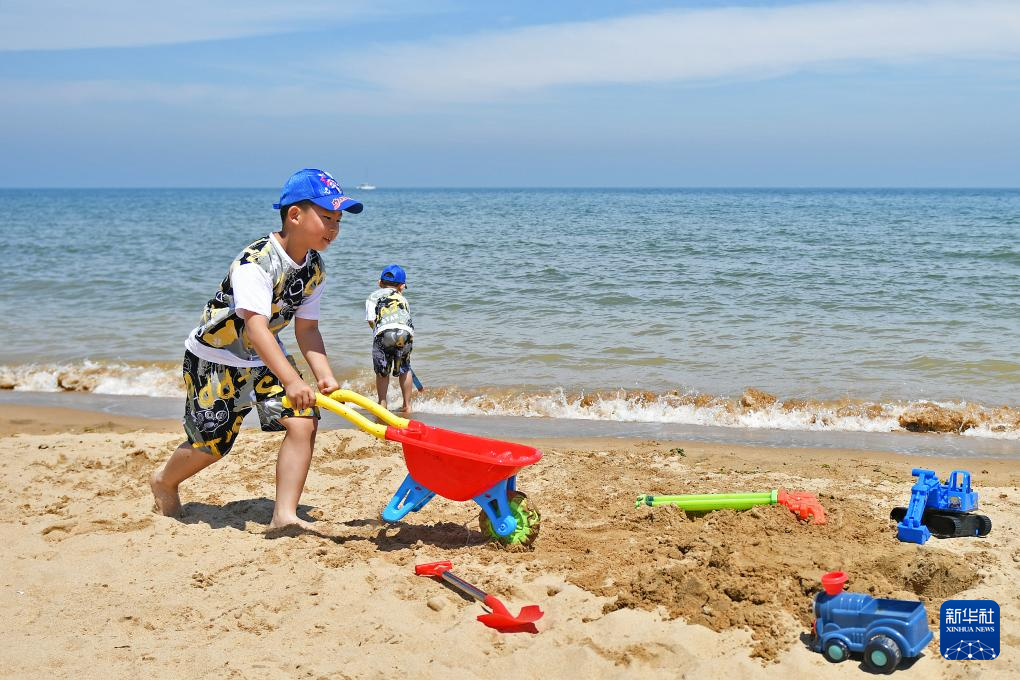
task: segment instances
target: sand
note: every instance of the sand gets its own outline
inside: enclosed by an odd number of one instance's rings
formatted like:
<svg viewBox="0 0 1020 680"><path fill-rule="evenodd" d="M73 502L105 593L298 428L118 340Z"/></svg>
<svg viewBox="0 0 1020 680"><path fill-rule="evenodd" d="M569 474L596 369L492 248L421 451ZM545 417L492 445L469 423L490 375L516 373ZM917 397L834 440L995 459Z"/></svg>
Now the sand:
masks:
<svg viewBox="0 0 1020 680"><path fill-rule="evenodd" d="M384 525L376 518L405 473L399 446L352 431L322 432L301 505L320 533L267 538L279 435L245 430L232 454L181 488L185 514L180 520L154 515L145 478L182 439L176 424L70 411L5 406L0 417L0 540L5 546L0 575L0 609L8 619L0 656L1 677L390 678L399 673L428 677L669 677L860 676L860 659L833 666L807 648L812 599L822 572L838 568L851 573L851 590L924 601L937 640L901 674L927 678L1020 677L1020 599L1016 586L1020 572L1020 464L1014 461L967 459L994 530L986 539L931 540L925 546L897 543L887 511L908 499L912 466L930 467L945 476L952 462L855 451L763 448L671 442L574 439L535 441L546 456L520 476L520 486L543 513L542 533L533 550L512 552L487 543L478 529L477 506L438 499L397 525ZM671 508L633 508L636 494L767 490L778 486L817 492L830 518L826 526L805 525L780 506L691 517ZM948 662L937 652L938 607L946 599L993 598L1002 607L1002 657L991 662ZM414 563L451 559L458 574L502 598L513 609L536 603L546 611L537 634L498 634L474 620L484 610L431 579L413 576Z"/></svg>

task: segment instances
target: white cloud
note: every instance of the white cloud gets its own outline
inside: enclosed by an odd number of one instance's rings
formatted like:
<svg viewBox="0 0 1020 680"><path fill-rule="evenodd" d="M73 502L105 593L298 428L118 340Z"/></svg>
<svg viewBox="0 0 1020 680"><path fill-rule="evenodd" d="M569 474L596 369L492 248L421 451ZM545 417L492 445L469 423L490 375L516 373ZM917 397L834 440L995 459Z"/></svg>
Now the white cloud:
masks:
<svg viewBox="0 0 1020 680"><path fill-rule="evenodd" d="M106 47L133 47L246 37L332 26L340 27L345 21L381 16L392 11L393 2L305 0L298 4L268 0L245 0L241 3L221 0L171 0L167 2L145 2L138 0L107 0L103 2L66 0L4 0L0 6L0 50L57 50Z"/></svg>
<svg viewBox="0 0 1020 680"><path fill-rule="evenodd" d="M142 80L103 80L19 81L0 78L0 107L11 121L16 117L37 119L42 112L58 112L75 111L77 116L86 111L103 112L110 106L123 106L127 111L140 104L158 104L166 113L175 110L197 112L206 117L221 115L291 119L307 114L325 114L348 115L401 111L406 102L385 94L366 98L361 92L338 89L309 89L302 85L279 84L257 86L198 83L161 83Z"/></svg>
<svg viewBox="0 0 1020 680"><path fill-rule="evenodd" d="M552 24L410 43L361 46L335 62L344 79L334 88L322 82L284 82L262 70L266 64L250 64L245 85L214 85L201 81L180 84L117 80L22 82L0 93L0 105L17 107L19 102L63 102L73 107L106 102L152 101L213 111L282 116L293 115L290 98L302 96L302 109L338 113L396 113L444 108L450 103L497 99L554 87L774 77L794 71L839 65L851 69L863 63L897 63L933 59L1020 59L1020 0L898 0L863 2L845 0L775 7L743 7L671 11L584 22ZM219 38L303 28L321 18L322 22L342 20L336 12L365 13L350 3L306 0L296 21L293 7L264 0L254 0L240 7L202 0L182 0L166 7L121 0L111 0L100 10L81 11L77 4L65 3L67 15L49 3L41 3L54 15L49 24L38 19L13 29L9 17L40 13L40 6L27 0L0 0L0 49L141 44ZM374 12L393 11L402 0L375 3Z"/></svg>
<svg viewBox="0 0 1020 680"><path fill-rule="evenodd" d="M739 77L765 77L829 64L890 63L939 58L970 59L1020 58L1020 3L1015 0L904 0L884 2L855 2L845 1L766 8L733 8L672 11L605 20L537 26L420 43L377 47L347 66L347 71L386 91L417 99L455 101L486 99L555 86L700 80Z"/></svg>

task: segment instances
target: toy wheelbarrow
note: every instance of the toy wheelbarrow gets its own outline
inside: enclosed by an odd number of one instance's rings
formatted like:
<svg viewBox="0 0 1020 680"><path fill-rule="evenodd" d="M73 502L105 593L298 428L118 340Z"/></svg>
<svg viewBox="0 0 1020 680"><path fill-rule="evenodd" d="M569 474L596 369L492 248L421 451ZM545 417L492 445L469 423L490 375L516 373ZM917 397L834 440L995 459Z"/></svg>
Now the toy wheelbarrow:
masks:
<svg viewBox="0 0 1020 680"><path fill-rule="evenodd" d="M479 520L483 532L504 545L518 544L529 545L537 538L540 526L540 514L531 507L526 495L516 489L516 475L523 468L540 460L542 453L533 447L455 432L396 416L369 398L349 390L339 390L328 396L316 393L316 404L343 417L360 429L379 438L401 443L408 474L381 514L386 522L395 522L423 507L437 494L454 501L474 500L481 508ZM350 402L370 412L386 425L374 423L344 403Z"/></svg>

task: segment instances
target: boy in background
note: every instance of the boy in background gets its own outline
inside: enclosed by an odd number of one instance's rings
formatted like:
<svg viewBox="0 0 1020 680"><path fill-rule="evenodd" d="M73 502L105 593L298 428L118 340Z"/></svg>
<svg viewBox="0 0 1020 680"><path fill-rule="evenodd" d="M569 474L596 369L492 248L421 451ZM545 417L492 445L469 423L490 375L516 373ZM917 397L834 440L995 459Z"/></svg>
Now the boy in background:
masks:
<svg viewBox="0 0 1020 680"><path fill-rule="evenodd" d="M380 276L379 288L368 296L365 305L365 318L374 333L372 354L379 404L386 408L390 374L398 379L403 401L400 411L407 415L411 413L413 378L410 362L413 340L413 325L408 303L402 292L406 289L406 272L396 264L385 267Z"/></svg>
<svg viewBox="0 0 1020 680"><path fill-rule="evenodd" d="M285 185L279 202L272 207L280 212L281 230L261 237L243 249L233 261L216 294L207 302L199 325L187 338L182 371L187 392L183 422L187 440L175 450L166 464L151 476L150 483L157 510L170 517L180 513L179 485L229 452L247 412L256 408L263 431L286 431L277 459L275 504L270 529L293 525L310 526L297 517L297 509L310 464L317 428L316 392L304 380L277 335L294 319L296 341L315 377L318 390L327 394L339 388L329 365L318 323L325 273L320 253L338 236L342 212L360 213L364 206L346 195L328 172L307 168L292 175ZM293 408L285 408L281 401L285 395Z"/></svg>

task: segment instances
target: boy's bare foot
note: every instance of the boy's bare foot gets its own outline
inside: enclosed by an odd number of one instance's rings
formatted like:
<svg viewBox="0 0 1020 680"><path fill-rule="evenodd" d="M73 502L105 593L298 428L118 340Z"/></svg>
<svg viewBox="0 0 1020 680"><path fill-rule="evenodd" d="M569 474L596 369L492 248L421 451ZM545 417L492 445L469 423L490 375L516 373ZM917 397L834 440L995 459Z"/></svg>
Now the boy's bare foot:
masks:
<svg viewBox="0 0 1020 680"><path fill-rule="evenodd" d="M317 531L313 524L296 517L278 517L275 513L267 529L267 532L291 527L295 527L309 531Z"/></svg>
<svg viewBox="0 0 1020 680"><path fill-rule="evenodd" d="M402 414L406 416L411 414L413 409L408 405L402 405L396 412Z"/></svg>
<svg viewBox="0 0 1020 680"><path fill-rule="evenodd" d="M179 515L181 511L181 504L177 488L170 486L163 482L159 471L155 471L150 478L150 486L154 497L155 509L164 516L175 517Z"/></svg>
<svg viewBox="0 0 1020 680"><path fill-rule="evenodd" d="M299 519L295 517L291 520L278 520L274 517L264 534L267 539L274 539L304 535L326 536L323 532L308 522Z"/></svg>

